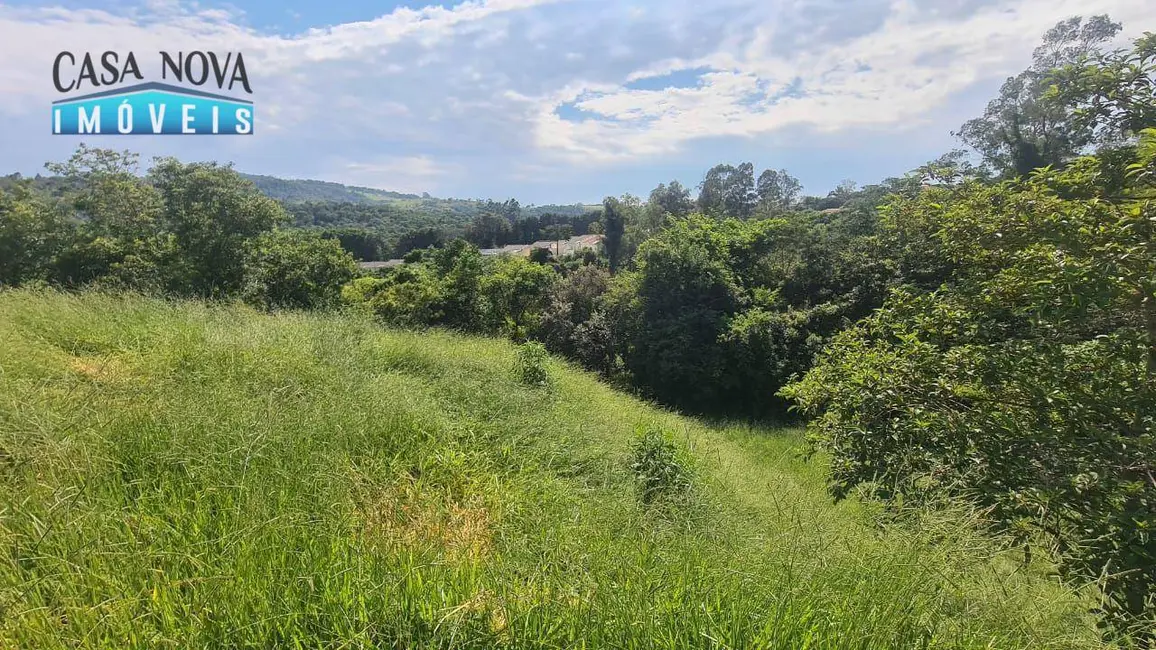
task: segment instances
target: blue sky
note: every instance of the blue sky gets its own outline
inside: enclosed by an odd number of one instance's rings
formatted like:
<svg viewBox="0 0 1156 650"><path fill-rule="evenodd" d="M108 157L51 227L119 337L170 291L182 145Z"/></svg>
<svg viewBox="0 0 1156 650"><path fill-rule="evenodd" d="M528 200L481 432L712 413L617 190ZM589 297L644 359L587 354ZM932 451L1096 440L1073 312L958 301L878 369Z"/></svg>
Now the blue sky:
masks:
<svg viewBox="0 0 1156 650"><path fill-rule="evenodd" d="M1156 28L1148 0L476 0L448 4L299 0L236 2L162 0L101 2L0 0L0 172L37 173L45 161L66 159L80 138L49 135L49 104L59 97L51 83L52 60L60 50L134 52L149 77L162 50L243 51L256 103L255 135L248 137L139 136L88 138L87 143L191 160L232 161L244 171L458 197L517 198L524 203L589 202L624 191L644 196L657 184L675 179L693 187L713 163L752 161L757 169L785 168L801 179L807 193L824 194L845 178L864 184L902 173L957 146L949 131L981 111L1005 77L1025 67L1043 31L1064 17L1107 12L1125 24L1125 39Z"/></svg>

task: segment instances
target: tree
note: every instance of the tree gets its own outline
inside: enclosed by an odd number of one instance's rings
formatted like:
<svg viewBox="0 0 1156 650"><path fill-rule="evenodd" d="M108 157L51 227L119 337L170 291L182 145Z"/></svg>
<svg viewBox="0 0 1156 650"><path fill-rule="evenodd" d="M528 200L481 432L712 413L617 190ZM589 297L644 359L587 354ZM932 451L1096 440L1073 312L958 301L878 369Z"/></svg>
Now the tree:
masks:
<svg viewBox="0 0 1156 650"><path fill-rule="evenodd" d="M729 217L744 219L752 215L756 204L755 181L752 163L743 163L736 167L725 164L716 165L707 172L700 186L698 201L698 207L704 214L718 218Z"/></svg>
<svg viewBox="0 0 1156 650"><path fill-rule="evenodd" d="M605 372L609 369L609 338L594 336L597 330L590 325L603 295L609 287L610 277L606 270L589 265L581 267L553 287L549 297L549 303L542 315L537 335L551 352L579 360L588 368Z"/></svg>
<svg viewBox="0 0 1156 650"><path fill-rule="evenodd" d="M1093 135L1086 125L1074 119L1070 108L1061 103L1044 100L1050 86L1049 79L1052 70L1084 60L1098 52L1098 46L1118 34L1122 25L1113 22L1105 15L1097 15L1085 21L1080 16L1062 21L1045 33L1043 43L1034 51L1032 67L1006 80L997 97L988 104L983 116L967 122L954 134L982 155L987 165L998 175L1023 177L1039 167L1060 165L1079 154L1092 141Z"/></svg>
<svg viewBox="0 0 1156 650"><path fill-rule="evenodd" d="M494 213L484 213L475 218L467 229L466 238L469 242L481 248L495 248L503 246L509 241L511 232L510 221L504 216Z"/></svg>
<svg viewBox="0 0 1156 650"><path fill-rule="evenodd" d="M747 162L739 165L726 191L724 200L727 214L740 219L747 219L753 215L757 199L753 163Z"/></svg>
<svg viewBox="0 0 1156 650"><path fill-rule="evenodd" d="M921 246L950 263L947 278L933 286L897 288L878 312L837 338L813 370L785 391L812 419L811 441L832 454L832 489L841 498L857 488L881 498L918 502L949 496L973 501L1027 545L1042 537L1055 547L1066 575L1100 583L1106 590L1105 613L1122 627L1153 624L1156 588L1156 408L1156 131L1147 131L1134 155L1128 185L1120 191L1104 188L1106 161L1086 156L1064 168L992 186L971 182L955 187L932 187L913 198L897 197L888 210L917 219L930 233Z"/></svg>
<svg viewBox="0 0 1156 650"><path fill-rule="evenodd" d="M439 281L438 293L440 297L441 324L462 331L479 331L483 329L484 315L480 286L484 270L483 260L477 248L462 240L455 240L444 248L435 250L432 256L432 263Z"/></svg>
<svg viewBox="0 0 1156 650"><path fill-rule="evenodd" d="M608 257L611 274L615 273L621 264L621 258L625 228L625 215L621 203L615 197L606 197L603 202L603 213L602 220L604 236L604 244Z"/></svg>
<svg viewBox="0 0 1156 650"><path fill-rule="evenodd" d="M667 184L660 184L650 194L646 206L648 218L648 226L655 230L661 227L664 220L668 218L678 219L689 215L695 207L694 202L690 197L690 191L682 185L676 179Z"/></svg>
<svg viewBox="0 0 1156 650"><path fill-rule="evenodd" d="M728 377L727 355L721 340L730 320L751 298L744 282L752 276L758 260L769 248L772 231L780 225L770 220L745 223L731 219L720 221L694 215L675 223L641 245L636 259L637 271L616 277L606 299L606 316L616 349L633 381L657 399L694 412L719 412L734 404L733 395L727 393L735 386Z"/></svg>
<svg viewBox="0 0 1156 650"><path fill-rule="evenodd" d="M324 238L315 233L298 230L276 230L262 235L249 242L244 260L245 276L243 295L248 302L267 308L308 309L330 308L337 305L340 299L342 286L353 278L357 268L353 258L335 239Z"/></svg>
<svg viewBox="0 0 1156 650"><path fill-rule="evenodd" d="M382 259L389 248L378 233L363 228L339 228L323 230L320 235L326 238L335 239L339 242L342 248L353 255L355 259L363 261L374 261Z"/></svg>
<svg viewBox="0 0 1156 650"><path fill-rule="evenodd" d="M480 293L484 301L484 330L520 341L525 340L529 332L536 328L539 316L546 303L549 290L557 276L551 267L536 263L524 258L503 255L492 261L480 282Z"/></svg>
<svg viewBox="0 0 1156 650"><path fill-rule="evenodd" d="M65 194L64 201L83 220L83 229L88 238L107 237L125 241L147 237L155 234L162 205L161 196L155 188L139 176L139 155L126 151L92 148L82 143L66 163L46 163L46 168L62 177L68 187L75 188Z"/></svg>
<svg viewBox="0 0 1156 650"><path fill-rule="evenodd" d="M414 250L419 250L431 247L441 247L445 245L447 238L445 232L438 228L429 227L407 232L399 238L393 249L393 256L399 258Z"/></svg>
<svg viewBox="0 0 1156 650"><path fill-rule="evenodd" d="M161 230L172 235L179 251L181 269L173 274L180 282L171 289L182 294L212 297L233 295L241 289L245 275L244 262L248 241L265 233L288 219L279 203L261 194L254 185L230 167L211 163L182 163L173 158L158 159L147 178L159 190L164 206L159 218Z"/></svg>
<svg viewBox="0 0 1156 650"><path fill-rule="evenodd" d="M762 172L758 178L757 187L758 207L765 214L775 214L783 212L791 208L795 203L802 189L800 182L785 170L776 170L769 169Z"/></svg>
<svg viewBox="0 0 1156 650"><path fill-rule="evenodd" d="M53 267L60 252L71 242L73 225L65 221L53 207L32 194L26 182L22 182L8 191L0 190L0 286L20 284L36 280L51 280L54 276Z"/></svg>
<svg viewBox="0 0 1156 650"><path fill-rule="evenodd" d="M1103 144L1119 144L1133 140L1145 129L1156 128L1156 34L1148 33L1135 41L1132 50L1119 50L1108 53L1092 53L1051 71L1045 80L1050 84L1044 99L1051 105L1070 110L1075 123L1080 130L1092 133L1096 141Z"/></svg>

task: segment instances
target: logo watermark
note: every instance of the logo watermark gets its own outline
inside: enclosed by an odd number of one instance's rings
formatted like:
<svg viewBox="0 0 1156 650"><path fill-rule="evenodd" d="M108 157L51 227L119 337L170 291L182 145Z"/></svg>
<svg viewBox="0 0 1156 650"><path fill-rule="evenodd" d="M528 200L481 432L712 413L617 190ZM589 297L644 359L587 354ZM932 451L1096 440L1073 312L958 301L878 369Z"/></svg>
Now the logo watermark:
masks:
<svg viewBox="0 0 1156 650"><path fill-rule="evenodd" d="M254 104L248 97L222 94L226 92L252 94L242 53L178 52L175 57L165 52L159 52L160 81L145 81L132 51L122 58L117 52L105 52L99 57L100 73L89 52L79 57L68 51L57 54L53 68L53 83L59 93L73 94L52 103L52 133L60 135L252 135L254 123ZM207 84L216 89L216 93L199 89ZM170 79L176 83L191 84L194 88L168 83ZM74 93L87 89L92 91L78 96ZM116 86L106 90L98 90L103 86Z"/></svg>

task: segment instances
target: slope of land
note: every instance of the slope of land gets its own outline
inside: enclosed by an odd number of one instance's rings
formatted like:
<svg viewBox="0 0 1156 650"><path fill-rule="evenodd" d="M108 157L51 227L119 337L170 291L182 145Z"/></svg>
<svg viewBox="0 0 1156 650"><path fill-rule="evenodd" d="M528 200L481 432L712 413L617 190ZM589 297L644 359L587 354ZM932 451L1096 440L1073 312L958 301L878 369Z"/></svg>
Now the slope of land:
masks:
<svg viewBox="0 0 1156 650"><path fill-rule="evenodd" d="M801 461L798 432L708 425L654 409L556 361L549 364L552 386L524 386L513 376L514 346L504 342L439 334L383 331L361 316L262 315L247 309L107 296L0 291L0 647L218 647L965 648L1091 648L1099 645L1088 602L944 519L911 531L873 526L870 511L850 501L834 506L824 494L821 463ZM638 499L629 449L637 426L665 429L686 449L696 468L690 498L673 506L643 506Z"/></svg>

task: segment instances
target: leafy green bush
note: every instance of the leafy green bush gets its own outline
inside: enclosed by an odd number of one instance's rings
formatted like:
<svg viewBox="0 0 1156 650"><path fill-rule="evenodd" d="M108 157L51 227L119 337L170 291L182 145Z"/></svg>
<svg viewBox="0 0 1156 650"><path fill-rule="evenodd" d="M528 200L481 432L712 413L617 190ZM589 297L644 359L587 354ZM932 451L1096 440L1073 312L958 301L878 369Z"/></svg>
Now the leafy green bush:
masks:
<svg viewBox="0 0 1156 650"><path fill-rule="evenodd" d="M637 429L631 449L631 460L630 467L635 477L640 501L646 505L681 499L688 495L692 487L692 472L689 458L663 429L652 426L645 426Z"/></svg>
<svg viewBox="0 0 1156 650"><path fill-rule="evenodd" d="M550 378L546 365L550 355L541 343L534 341L529 341L518 346L515 358L514 369L514 375L521 383L532 386L549 386Z"/></svg>
<svg viewBox="0 0 1156 650"><path fill-rule="evenodd" d="M354 277L356 266L351 254L344 250L337 240L324 238L316 233L297 230L279 230L262 235L251 242L245 255L245 280L243 295L247 301L268 308L312 309L333 307L339 302L343 285Z"/></svg>

